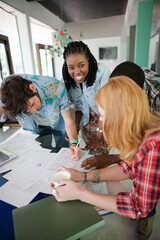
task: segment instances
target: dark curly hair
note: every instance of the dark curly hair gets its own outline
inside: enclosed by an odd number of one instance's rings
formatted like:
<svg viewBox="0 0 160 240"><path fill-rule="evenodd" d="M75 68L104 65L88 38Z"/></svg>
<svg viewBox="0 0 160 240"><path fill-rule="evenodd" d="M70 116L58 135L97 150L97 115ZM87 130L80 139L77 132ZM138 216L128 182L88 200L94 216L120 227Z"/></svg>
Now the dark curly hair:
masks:
<svg viewBox="0 0 160 240"><path fill-rule="evenodd" d="M37 95L39 98L39 94L37 92L33 92L29 87L30 84L32 84L32 81L27 80L17 75L12 75L10 76L5 78L4 81L1 86L1 100L4 105L3 106L4 110L5 110L7 115L14 118L18 115L22 116L22 113L28 114L27 110L28 106L27 105L29 99Z"/></svg>
<svg viewBox="0 0 160 240"><path fill-rule="evenodd" d="M85 55L89 62L89 72L86 78L86 85L87 87L92 86L95 81L96 77L97 69L98 69L97 62L95 58L90 51L87 45L85 44L81 41L76 41L68 44L67 47L64 48L63 59L64 57L64 62L62 70L63 80L64 78L65 85L68 91L72 85L73 88L77 87L74 80L69 74L67 66L66 59L70 54L80 53Z"/></svg>

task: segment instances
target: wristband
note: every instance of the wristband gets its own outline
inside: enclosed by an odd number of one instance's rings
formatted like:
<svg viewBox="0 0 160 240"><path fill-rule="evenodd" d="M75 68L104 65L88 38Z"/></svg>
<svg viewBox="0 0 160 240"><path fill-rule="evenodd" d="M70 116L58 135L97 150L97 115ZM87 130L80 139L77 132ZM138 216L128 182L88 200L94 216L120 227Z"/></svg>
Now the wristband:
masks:
<svg viewBox="0 0 160 240"><path fill-rule="evenodd" d="M100 181L100 171L99 170L95 170L94 172L94 176L92 182L96 183Z"/></svg>
<svg viewBox="0 0 160 240"><path fill-rule="evenodd" d="M87 181L87 172L85 172L81 173L83 172L79 172L81 175L83 179L83 181L84 185ZM84 173L84 175L82 174Z"/></svg>
<svg viewBox="0 0 160 240"><path fill-rule="evenodd" d="M97 127L96 130L98 132L102 133L103 132L102 129L101 129Z"/></svg>
<svg viewBox="0 0 160 240"><path fill-rule="evenodd" d="M78 141L74 139L69 143L69 147L70 146L73 144L77 144L78 142Z"/></svg>

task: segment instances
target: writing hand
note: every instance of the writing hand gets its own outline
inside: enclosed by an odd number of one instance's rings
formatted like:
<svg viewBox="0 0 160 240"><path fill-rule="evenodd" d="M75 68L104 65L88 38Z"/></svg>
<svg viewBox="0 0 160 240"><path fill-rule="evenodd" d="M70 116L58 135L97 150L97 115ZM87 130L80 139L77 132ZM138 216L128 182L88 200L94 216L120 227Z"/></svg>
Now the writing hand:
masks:
<svg viewBox="0 0 160 240"><path fill-rule="evenodd" d="M73 144L72 144L70 148L70 153L72 161L73 160L77 160L81 158L82 154L83 153L81 148L77 147L77 145Z"/></svg>

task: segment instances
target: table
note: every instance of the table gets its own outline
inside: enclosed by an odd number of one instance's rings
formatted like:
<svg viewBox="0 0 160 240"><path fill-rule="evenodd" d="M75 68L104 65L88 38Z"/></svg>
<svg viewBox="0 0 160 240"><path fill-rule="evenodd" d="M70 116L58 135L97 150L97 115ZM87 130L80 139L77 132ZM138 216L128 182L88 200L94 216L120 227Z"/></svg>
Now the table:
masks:
<svg viewBox="0 0 160 240"><path fill-rule="evenodd" d="M105 221L105 226L95 232L89 234L82 238L82 240L91 240L114 239L124 239L135 239L134 236L135 231L136 227L136 222L132 222L131 220L123 218L117 214L112 214L104 217ZM0 201L1 225L0 223L0 239L3 240L14 240L13 227L12 215L12 211L15 207L4 202ZM39 136L38 140L41 141L42 147L46 147L52 150L52 147L48 145L51 141L51 135L49 134L45 134L47 135L43 135ZM48 194L40 193L31 201L36 201L49 196ZM0 183L1 185L5 183L6 181L3 177L4 174L0 174ZM59 149L54 148L55 153ZM112 193L112 187L108 192ZM108 236L107 238L105 237Z"/></svg>

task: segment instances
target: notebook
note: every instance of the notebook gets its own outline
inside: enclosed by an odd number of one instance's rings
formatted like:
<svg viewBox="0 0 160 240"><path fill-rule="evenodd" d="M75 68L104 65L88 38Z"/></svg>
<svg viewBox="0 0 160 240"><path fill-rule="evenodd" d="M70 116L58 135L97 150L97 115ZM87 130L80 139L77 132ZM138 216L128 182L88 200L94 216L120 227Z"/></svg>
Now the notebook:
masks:
<svg viewBox="0 0 160 240"><path fill-rule="evenodd" d="M102 217L98 214L94 207L86 203L80 201L56 202L58 201L52 196L46 198L30 204L24 207L19 208L12 211L13 217L14 228L15 240L49 240L53 239L64 240L64 239L71 240L78 239L86 234L95 230L99 228L104 225L104 221Z"/></svg>

